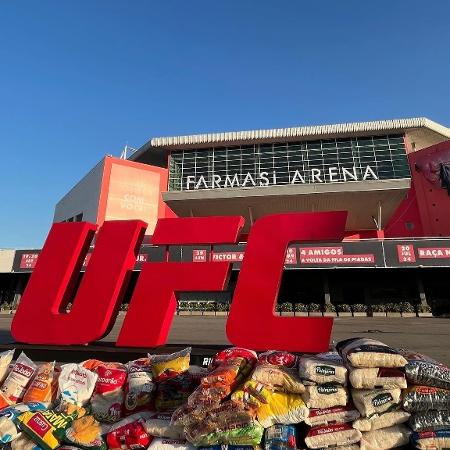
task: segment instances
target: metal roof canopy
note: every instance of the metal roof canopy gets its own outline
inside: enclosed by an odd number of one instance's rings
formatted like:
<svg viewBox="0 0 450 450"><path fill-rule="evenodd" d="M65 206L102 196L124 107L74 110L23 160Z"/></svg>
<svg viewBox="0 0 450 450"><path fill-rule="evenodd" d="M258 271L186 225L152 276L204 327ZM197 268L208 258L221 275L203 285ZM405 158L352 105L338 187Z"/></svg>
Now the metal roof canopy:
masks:
<svg viewBox="0 0 450 450"><path fill-rule="evenodd" d="M167 205L180 217L223 215L241 215L245 217L246 223L243 231L247 233L253 221L260 217L268 214L304 211L327 211L348 210L348 216L346 230L372 230L384 227L401 202L405 197L412 181L408 178L393 180L375 180L356 182L348 182L300 185L284 185L261 187L199 190L179 191L170 191L163 193L163 198Z"/></svg>

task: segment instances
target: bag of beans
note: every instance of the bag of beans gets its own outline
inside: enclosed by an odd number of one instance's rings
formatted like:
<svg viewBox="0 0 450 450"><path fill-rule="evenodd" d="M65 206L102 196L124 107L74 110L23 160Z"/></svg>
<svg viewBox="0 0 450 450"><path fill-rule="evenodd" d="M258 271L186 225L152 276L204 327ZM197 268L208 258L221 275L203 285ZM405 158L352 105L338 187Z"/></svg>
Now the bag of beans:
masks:
<svg viewBox="0 0 450 450"><path fill-rule="evenodd" d="M360 444L361 450L387 450L403 446L408 444L411 431L408 427L402 424L403 425L398 425L373 431L363 432Z"/></svg>
<svg viewBox="0 0 450 450"><path fill-rule="evenodd" d="M440 410L432 410L424 412L417 412L411 416L408 423L411 428L415 431L419 432L426 431L433 431L450 430L450 411L448 410L438 411Z"/></svg>
<svg viewBox="0 0 450 450"><path fill-rule="evenodd" d="M407 360L396 350L376 340L364 338L350 338L337 343L336 349L346 363L350 364L355 367L370 367L374 368L383 367L388 368L403 367L407 364Z"/></svg>
<svg viewBox="0 0 450 450"><path fill-rule="evenodd" d="M442 431L435 431L413 432L411 435L411 442L417 449L424 450L445 450L450 448L450 430L446 430Z"/></svg>
<svg viewBox="0 0 450 450"><path fill-rule="evenodd" d="M22 399L31 380L34 375L37 368L37 365L32 361L22 352L17 359L11 370L2 384L0 395L0 409L1 409L13 404L19 403Z"/></svg>
<svg viewBox="0 0 450 450"><path fill-rule="evenodd" d="M361 432L355 429L349 424L338 424L312 427L308 432L305 438L306 445L311 449L316 449L340 446L351 445L360 441L361 437Z"/></svg>
<svg viewBox="0 0 450 450"><path fill-rule="evenodd" d="M432 359L425 355L407 350L401 349L398 351L407 359L407 363L404 369L408 382L412 384L443 388L444 389L450 389L450 368L443 364Z"/></svg>
<svg viewBox="0 0 450 450"><path fill-rule="evenodd" d="M392 411L381 414L377 414L369 418L359 418L353 423L353 427L363 432L376 430L389 427L407 422L410 417L409 413L400 409L398 410Z"/></svg>
<svg viewBox="0 0 450 450"><path fill-rule="evenodd" d="M386 389L397 388L404 389L407 387L407 383L404 372L399 369L393 368L354 368L350 367L349 374L349 381L353 388L362 389L371 389L382 388Z"/></svg>
<svg viewBox="0 0 450 450"><path fill-rule="evenodd" d="M405 391L403 397L403 408L409 412L422 412L434 409L435 410L450 410L450 390L447 390L439 388L423 386L412 386Z"/></svg>
<svg viewBox="0 0 450 450"><path fill-rule="evenodd" d="M384 413L396 408L401 403L401 390L397 388L396 389L364 390L353 389L351 391L354 404L361 414L361 416L370 418L372 415Z"/></svg>
<svg viewBox="0 0 450 450"><path fill-rule="evenodd" d="M354 421L360 417L360 412L351 404L344 406L338 406L329 408L319 409L310 409L308 417L304 419L306 424L312 426L326 425L336 423L345 423Z"/></svg>
<svg viewBox="0 0 450 450"><path fill-rule="evenodd" d="M315 385L311 385L305 386L305 392L302 396L308 408L330 408L336 406L345 406L348 401L348 393L346 388L341 385L329 383L331 384Z"/></svg>
<svg viewBox="0 0 450 450"><path fill-rule="evenodd" d="M343 364L342 360L337 353L329 352L311 356L304 356L299 359L299 374L302 379L319 384L335 383L345 385L346 383L347 369Z"/></svg>

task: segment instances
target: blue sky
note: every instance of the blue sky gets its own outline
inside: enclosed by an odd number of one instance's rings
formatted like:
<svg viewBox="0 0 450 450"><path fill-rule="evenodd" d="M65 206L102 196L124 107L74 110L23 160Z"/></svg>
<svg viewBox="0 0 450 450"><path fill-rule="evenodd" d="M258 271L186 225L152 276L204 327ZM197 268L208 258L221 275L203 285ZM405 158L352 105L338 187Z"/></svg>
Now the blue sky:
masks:
<svg viewBox="0 0 450 450"><path fill-rule="evenodd" d="M260 0L196 1L42 1L3 1L0 8L0 97L1 195L0 248L11 247L31 248L41 246L51 223L54 205L67 190L106 154L119 155L125 143L137 148L151 137L214 131L236 130L421 116L426 116L450 127L450 34L448 28L450 2L444 0L427 2L411 0L363 2L359 0L337 1L264 1Z"/></svg>

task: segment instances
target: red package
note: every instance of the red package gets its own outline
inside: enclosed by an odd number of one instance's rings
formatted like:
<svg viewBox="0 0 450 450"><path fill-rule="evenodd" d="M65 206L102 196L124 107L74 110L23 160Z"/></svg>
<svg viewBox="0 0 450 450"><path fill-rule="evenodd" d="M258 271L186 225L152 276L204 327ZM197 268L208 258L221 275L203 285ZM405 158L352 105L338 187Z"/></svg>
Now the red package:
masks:
<svg viewBox="0 0 450 450"><path fill-rule="evenodd" d="M209 370L212 370L231 359L242 358L246 360L251 366L255 366L257 359L257 355L254 351L242 348L237 347L233 347L221 351L215 355L209 367L208 366Z"/></svg>
<svg viewBox="0 0 450 450"><path fill-rule="evenodd" d="M262 364L268 364L276 366L283 366L287 368L293 368L297 367L298 363L298 357L291 353L284 351L277 351L271 350L260 354L258 358L258 362Z"/></svg>
<svg viewBox="0 0 450 450"><path fill-rule="evenodd" d="M153 437L148 435L145 430L141 421L135 421L116 429L108 434L106 439L109 450L131 450L146 449L152 441Z"/></svg>
<svg viewBox="0 0 450 450"><path fill-rule="evenodd" d="M126 367L122 364L117 363L115 364L107 364L99 365L95 370L98 376L94 392L98 394L102 394L116 390L122 388L126 380L127 374Z"/></svg>

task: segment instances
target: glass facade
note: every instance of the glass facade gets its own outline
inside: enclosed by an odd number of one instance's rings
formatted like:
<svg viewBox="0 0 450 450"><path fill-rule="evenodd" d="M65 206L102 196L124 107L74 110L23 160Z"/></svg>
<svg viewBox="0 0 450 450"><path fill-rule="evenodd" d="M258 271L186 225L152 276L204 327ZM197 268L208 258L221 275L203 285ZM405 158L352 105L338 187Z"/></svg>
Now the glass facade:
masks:
<svg viewBox="0 0 450 450"><path fill-rule="evenodd" d="M410 172L404 142L403 135L384 135L283 143L258 144L200 149L192 149L172 152L169 161L169 190L173 191L240 187L249 188L257 186L341 182L409 178Z"/></svg>

